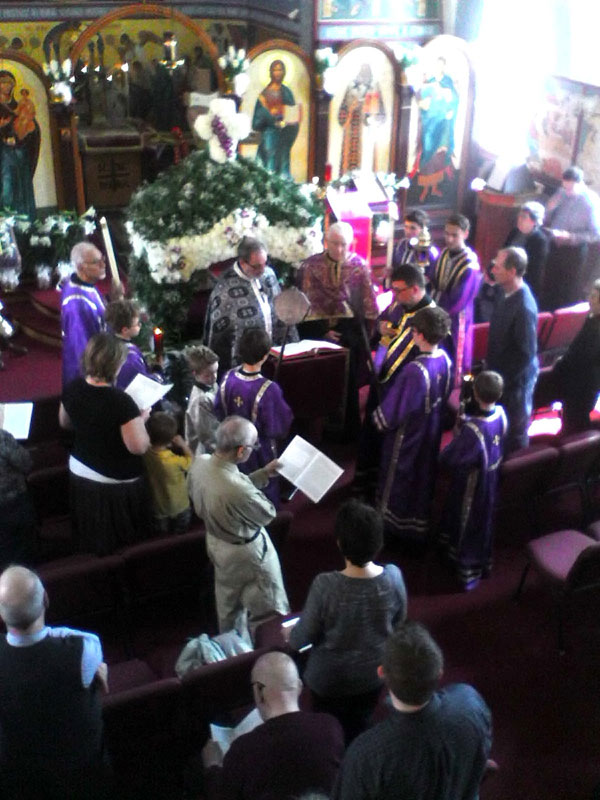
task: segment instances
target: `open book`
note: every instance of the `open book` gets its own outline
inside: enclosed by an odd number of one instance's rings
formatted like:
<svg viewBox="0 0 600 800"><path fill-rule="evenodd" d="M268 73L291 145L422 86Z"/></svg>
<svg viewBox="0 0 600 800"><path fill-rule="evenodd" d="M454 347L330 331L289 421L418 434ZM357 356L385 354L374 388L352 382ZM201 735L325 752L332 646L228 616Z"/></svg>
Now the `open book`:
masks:
<svg viewBox="0 0 600 800"><path fill-rule="evenodd" d="M279 459L281 466L276 470L314 502L318 502L343 473L343 469L336 464L315 447L300 436L295 436Z"/></svg>
<svg viewBox="0 0 600 800"><path fill-rule="evenodd" d="M340 345L326 340L314 340L304 339L298 342L291 342L286 344L284 350L284 359L304 355L309 355L319 350L337 350L342 349ZM272 346L270 352L278 357L281 351L281 346Z"/></svg>
<svg viewBox="0 0 600 800"><path fill-rule="evenodd" d="M125 392L131 396L138 406L141 411L150 408L167 394L174 384L162 384L138 373L126 388Z"/></svg>
<svg viewBox="0 0 600 800"><path fill-rule="evenodd" d="M257 709L255 707L250 713L239 722L237 726L233 727L227 727L210 723L210 730L211 738L216 741L219 745L224 756L234 740L240 736L251 731L263 722Z"/></svg>

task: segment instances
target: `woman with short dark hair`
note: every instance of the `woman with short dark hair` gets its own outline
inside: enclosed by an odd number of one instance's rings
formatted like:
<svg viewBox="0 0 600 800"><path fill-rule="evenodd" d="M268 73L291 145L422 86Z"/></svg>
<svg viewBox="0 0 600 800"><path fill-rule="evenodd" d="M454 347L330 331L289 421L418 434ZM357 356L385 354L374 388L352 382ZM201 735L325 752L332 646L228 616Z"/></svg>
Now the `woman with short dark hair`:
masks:
<svg viewBox="0 0 600 800"><path fill-rule="evenodd" d="M149 500L141 456L150 445L145 426L149 411L141 413L133 399L113 384L127 354L126 343L109 333L98 333L89 340L82 358L84 377L75 379L65 387L59 412L61 427L74 430L74 440L69 463L72 519L80 550L106 556L117 548L139 540L144 532L150 529Z"/></svg>
<svg viewBox="0 0 600 800"><path fill-rule="evenodd" d="M376 706L382 684L377 669L381 662L384 643L396 623L405 619L407 604L406 591L401 571L393 564L382 566L373 561L383 546L383 523L378 511L356 500L350 500L341 507L336 518L335 532L338 544L345 561L345 567L342 571L321 573L313 580L302 615L290 635L290 645L297 650L313 644L303 678L312 691L316 709L334 714L344 727L347 743L365 728Z"/></svg>

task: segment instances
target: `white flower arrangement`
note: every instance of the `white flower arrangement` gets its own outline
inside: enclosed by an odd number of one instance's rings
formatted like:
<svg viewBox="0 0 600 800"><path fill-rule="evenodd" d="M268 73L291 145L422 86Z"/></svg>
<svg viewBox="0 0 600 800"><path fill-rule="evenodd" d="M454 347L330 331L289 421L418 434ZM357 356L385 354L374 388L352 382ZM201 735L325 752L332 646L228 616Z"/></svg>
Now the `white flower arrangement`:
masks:
<svg viewBox="0 0 600 800"><path fill-rule="evenodd" d="M314 54L315 62L315 68L317 73L322 74L326 72L326 70L330 69L336 66L338 62L338 55L333 51L331 47L321 48L316 50Z"/></svg>
<svg viewBox="0 0 600 800"><path fill-rule="evenodd" d="M42 64L42 68L46 76L51 79L52 83L50 89L53 100L68 105L73 101L73 96L71 84L74 80L71 74L72 70L72 61L68 58L61 63L57 60L51 60Z"/></svg>
<svg viewBox="0 0 600 800"><path fill-rule="evenodd" d="M271 257L291 264L296 267L305 259L322 250L322 230L320 220L311 226L303 229L294 228L284 223L270 224L264 216L248 209L238 209L217 222L208 233L173 238L164 243L147 241L136 232L131 221L126 224L134 255L138 258L146 256L150 274L155 282L170 284L189 281L195 271L208 269L212 264L236 256L238 244L244 236L249 235L260 239L265 245Z"/></svg>
<svg viewBox="0 0 600 800"><path fill-rule="evenodd" d="M218 98L211 101L209 108L209 113L198 116L194 124L194 128L198 135L209 142L209 152L211 159L221 164L235 159L238 141L247 137L250 131L250 118L244 114L237 113L234 99Z"/></svg>
<svg viewBox="0 0 600 800"><path fill-rule="evenodd" d="M226 54L218 58L218 63L227 79L232 79L237 75L248 70L250 62L246 55L246 51L243 49L236 50L234 46L230 45Z"/></svg>

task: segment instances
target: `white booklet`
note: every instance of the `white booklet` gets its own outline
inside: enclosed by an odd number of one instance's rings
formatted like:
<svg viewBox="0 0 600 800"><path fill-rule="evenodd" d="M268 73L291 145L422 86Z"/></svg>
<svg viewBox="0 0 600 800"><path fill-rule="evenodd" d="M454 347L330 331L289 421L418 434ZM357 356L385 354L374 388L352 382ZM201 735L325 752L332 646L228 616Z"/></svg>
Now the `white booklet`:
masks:
<svg viewBox="0 0 600 800"><path fill-rule="evenodd" d="M257 709L255 707L249 714L240 721L236 727L228 727L216 725L212 723L210 725L210 731L211 739L215 740L219 745L224 756L229 749L233 741L240 736L251 731L263 722Z"/></svg>
<svg viewBox="0 0 600 800"><path fill-rule="evenodd" d="M125 392L131 396L138 406L141 411L150 408L167 394L174 384L162 384L138 373L126 388Z"/></svg>
<svg viewBox="0 0 600 800"><path fill-rule="evenodd" d="M16 439L27 440L29 436L33 407L33 402L28 402L24 403L14 403L0 404L0 427L12 435Z"/></svg>
<svg viewBox="0 0 600 800"><path fill-rule="evenodd" d="M343 473L343 469L312 445L297 434L279 458L281 465L277 471L314 502L318 502Z"/></svg>

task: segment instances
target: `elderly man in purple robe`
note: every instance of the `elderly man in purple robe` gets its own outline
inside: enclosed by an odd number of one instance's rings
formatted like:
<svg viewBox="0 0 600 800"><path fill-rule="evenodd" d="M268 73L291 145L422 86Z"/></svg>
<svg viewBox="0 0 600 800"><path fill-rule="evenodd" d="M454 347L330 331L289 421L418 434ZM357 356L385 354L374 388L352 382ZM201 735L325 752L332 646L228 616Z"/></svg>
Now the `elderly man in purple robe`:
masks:
<svg viewBox="0 0 600 800"><path fill-rule="evenodd" d="M278 455L278 441L287 436L292 420L292 411L285 400L281 389L277 383L266 378L261 373L261 367L268 356L272 344L269 335L261 328L252 328L244 331L240 340L237 352L242 364L228 372L221 383L215 398L215 414L218 420L222 420L229 416L238 415L251 421L258 431L257 445L247 460L239 465L240 470L246 474L250 474L276 459ZM262 491L277 509L280 497L278 476L274 476Z"/></svg>
<svg viewBox="0 0 600 800"><path fill-rule="evenodd" d="M446 245L429 275L432 286L431 296L451 317L451 340L448 346L448 351L454 365L454 385L459 386L462 375L470 371L472 356L472 346L473 304L478 291L481 279L481 273L476 253L464 243L470 231L470 221L462 214L454 214L447 218L444 231Z"/></svg>
<svg viewBox="0 0 600 800"><path fill-rule="evenodd" d="M481 578L489 575L492 564L493 513L504 440L508 425L503 408L496 404L502 395L504 384L501 375L492 371L482 371L473 381L473 398L467 402L454 439L440 454L440 464L451 474L451 482L440 526L439 541L445 548L449 559L455 568L460 582L465 590L475 589Z"/></svg>
<svg viewBox="0 0 600 800"><path fill-rule="evenodd" d="M125 390L138 373L152 379L162 383L161 368L161 362L157 364L158 370L151 369L138 346L132 340L140 334L139 307L132 300L115 300L107 305L105 312L105 321L108 328L120 339L124 341L127 347L127 358L118 373L115 385L119 388Z"/></svg>
<svg viewBox="0 0 600 800"><path fill-rule="evenodd" d="M298 269L297 285L306 295L310 303L309 313L299 327L300 334L303 338L328 340L348 348L350 352L345 430L350 439L357 435L360 426L358 396L358 387L366 381L367 350L361 326L364 321L370 328L378 314L370 269L360 256L349 251L355 235L350 224L338 221L330 226L325 236L325 251L310 257Z"/></svg>
<svg viewBox="0 0 600 800"><path fill-rule="evenodd" d="M451 386L451 362L447 355L438 345L448 334L450 327L450 316L442 309L436 306L420 309L412 319L412 336L419 353L411 362L405 365L386 393L382 402L373 413L374 423L383 434L383 444L377 496L377 504L384 517L386 533L390 539L399 539L420 547L426 545L442 428L442 417Z"/></svg>
<svg viewBox="0 0 600 800"><path fill-rule="evenodd" d="M94 284L106 278L106 266L103 254L92 243L82 242L75 245L71 252L71 262L76 270L63 286L61 304L61 323L63 343L62 372L64 386L74 379L82 375L80 361L88 341L93 335L104 329L104 319L105 305Z"/></svg>

